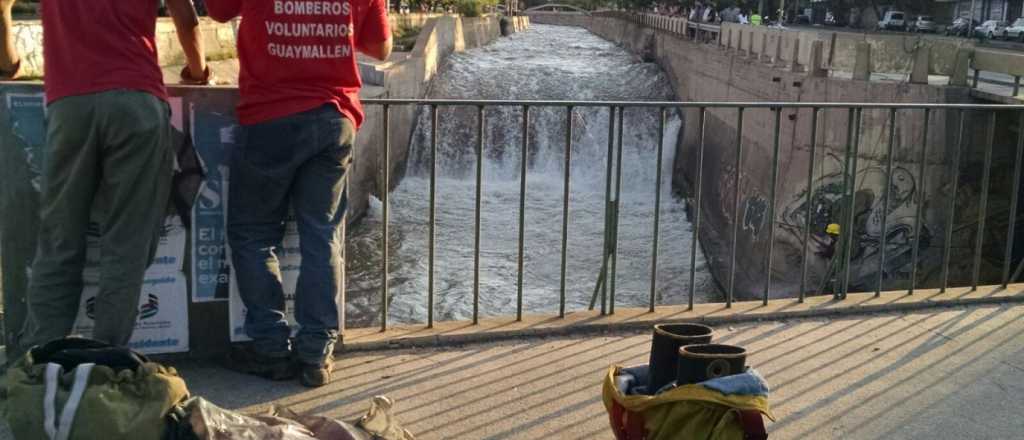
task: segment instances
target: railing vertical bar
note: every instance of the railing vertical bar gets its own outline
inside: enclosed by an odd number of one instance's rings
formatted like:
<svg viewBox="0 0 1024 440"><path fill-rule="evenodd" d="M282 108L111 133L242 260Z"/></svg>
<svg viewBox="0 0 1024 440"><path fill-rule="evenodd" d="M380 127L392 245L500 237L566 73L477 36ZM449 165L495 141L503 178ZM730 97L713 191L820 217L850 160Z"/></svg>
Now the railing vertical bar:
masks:
<svg viewBox="0 0 1024 440"><path fill-rule="evenodd" d="M1021 178L1022 160L1024 160L1024 111L1021 111L1018 123L1018 139L1016 157L1015 157L1013 178L1011 186L1011 197L1007 236L1007 244L1005 254L1002 281L1002 288L1007 288L1009 283L1010 269L1012 261L1017 213L1019 198L1019 183Z"/></svg>
<svg viewBox="0 0 1024 440"><path fill-rule="evenodd" d="M840 230L843 243L842 249L843 273L841 293L837 295L837 299L845 299L849 290L850 277L851 271L850 264L852 256L852 250L855 230L853 226L854 217L853 213L856 199L856 179L862 118L862 109L857 109L854 113L854 118L852 128L852 143L849 149L850 153L849 160L848 186L844 187L844 193L848 199L846 209L844 213L845 221Z"/></svg>
<svg viewBox="0 0 1024 440"><path fill-rule="evenodd" d="M611 267L609 294L609 313L614 313L615 305L617 274L618 232L619 211L621 206L622 157L624 148L623 144L624 122L624 118L625 108L620 106L618 114L618 123L616 165L615 200L613 204L612 227L612 244Z"/></svg>
<svg viewBox="0 0 1024 440"><path fill-rule="evenodd" d="M528 133L530 118L530 106L523 106L522 139L521 151L520 184L519 223L518 248L517 274L517 321L521 321L523 316L524 256L525 226L525 205L527 184L526 183L528 167L528 154L529 138Z"/></svg>
<svg viewBox="0 0 1024 440"><path fill-rule="evenodd" d="M890 109L889 116L889 126L890 130L888 142L887 155L886 178L886 185L883 194L882 231L880 239L879 256L879 261L877 269L877 280L875 292L875 297L880 297L884 276L884 268L886 257L886 248L888 229L888 214L891 196L892 180L892 176L894 164L894 153L896 134L896 129L897 113L896 109Z"/></svg>
<svg viewBox="0 0 1024 440"><path fill-rule="evenodd" d="M562 234L561 257L561 275L559 305L559 317L564 318L566 310L566 289L567 249L569 214L570 180L571 170L571 153L573 125L573 106L568 106L567 109L564 172L563 213Z"/></svg>
<svg viewBox="0 0 1024 440"><path fill-rule="evenodd" d="M990 185L991 169L996 125L997 119L997 114L994 110L991 114L990 124L988 128L982 180L981 197L979 208L977 221L978 227L975 242L972 283L971 291L975 291L978 287L980 276L982 252L984 241L984 235L986 223L988 196Z"/></svg>
<svg viewBox="0 0 1024 440"><path fill-rule="evenodd" d="M913 294L916 288L917 278L917 272L919 261L920 243L924 202L924 192L926 188L926 169L929 126L931 113L929 109L924 109L924 126L922 140L921 154L919 159L918 172L918 178L919 184L918 189L920 197L916 207L912 252L909 295Z"/></svg>
<svg viewBox="0 0 1024 440"><path fill-rule="evenodd" d="M482 183L482 173L483 169L485 113L483 106L478 106L478 113L477 136L478 140L476 152L477 158L476 169L475 217L474 230L474 268L473 291L473 325L478 324L479 320L480 286L480 250L481 228Z"/></svg>
<svg viewBox="0 0 1024 440"><path fill-rule="evenodd" d="M807 255L810 237L810 233L812 221L812 208L814 188L813 184L815 159L815 151L817 147L817 142L818 108L812 108L811 129L811 141L808 160L808 169L807 188L805 204L805 225L803 238L802 259L803 259L799 294L799 303L804 302L806 295L806 282L809 263L809 259Z"/></svg>
<svg viewBox="0 0 1024 440"><path fill-rule="evenodd" d="M698 248L699 231L701 223L701 214L703 171L705 146L705 133L706 109L701 106L698 125L699 129L699 149L697 163L696 188L696 192L693 210L694 214L692 218L693 224L693 232L691 242L691 253L689 286L688 309L692 310L694 306L696 263L696 259Z"/></svg>
<svg viewBox="0 0 1024 440"><path fill-rule="evenodd" d="M602 268L603 272L599 277L602 281L600 286L601 290L601 315L607 314L608 274L608 267L609 251L611 248L611 199L612 195L611 190L612 185L611 183L614 157L615 137L615 121L616 107L609 107L608 136L608 148L606 158L606 188L605 195L604 244L602 256Z"/></svg>
<svg viewBox="0 0 1024 440"><path fill-rule="evenodd" d="M740 224L739 216L740 208L740 185L742 150L743 120L744 107L737 107L736 155L734 169L734 191L733 232L730 259L731 257L729 284L728 286L726 307L731 309L735 291L736 257Z"/></svg>
<svg viewBox="0 0 1024 440"><path fill-rule="evenodd" d="M774 210L776 202L776 191L778 176L781 129L781 117L783 109L780 107L774 110L775 114L774 123L774 143L772 161L772 168L769 195L769 202L767 216L769 226L768 249L766 259L766 277L763 295L763 305L768 305L771 287L772 269L776 224L774 216Z"/></svg>
<svg viewBox="0 0 1024 440"><path fill-rule="evenodd" d="M437 140L438 132L438 109L437 105L431 105L431 160L429 193L429 218L428 253L428 302L427 306L428 314L428 328L432 328L434 321L435 287L435 268L436 236L435 232L436 224L436 180L437 154L438 144Z"/></svg>
<svg viewBox="0 0 1024 440"><path fill-rule="evenodd" d="M656 171L655 194L654 221L651 274L649 306L649 311L654 313L655 309L656 294L659 240L662 170L662 159L664 143L664 132L666 128L667 118L667 110L664 106L660 108L660 123L658 137L658 144L656 148Z"/></svg>
<svg viewBox="0 0 1024 440"><path fill-rule="evenodd" d="M952 168L952 189L948 194L949 198L949 215L947 219L942 265L942 269L940 293L944 293L948 287L949 269L951 254L952 235L955 218L956 198L959 188L960 163L966 125L966 110L960 110L960 116L957 139L955 146L954 160Z"/></svg>
<svg viewBox="0 0 1024 440"><path fill-rule="evenodd" d="M382 219L381 256L382 254L381 269L381 332L387 331L388 315L388 304L389 288L388 284L389 258L389 207L390 171L390 135L389 131L390 109L389 105L383 104L383 136L384 140L383 169L383 184L381 189Z"/></svg>

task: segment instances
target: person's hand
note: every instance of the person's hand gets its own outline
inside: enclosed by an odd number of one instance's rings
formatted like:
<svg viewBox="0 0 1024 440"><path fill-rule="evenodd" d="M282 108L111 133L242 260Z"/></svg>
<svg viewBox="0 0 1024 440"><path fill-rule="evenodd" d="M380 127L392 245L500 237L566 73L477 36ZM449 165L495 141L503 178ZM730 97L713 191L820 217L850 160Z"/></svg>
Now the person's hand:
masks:
<svg viewBox="0 0 1024 440"><path fill-rule="evenodd" d="M193 75L188 66L184 66L180 74L181 84L186 85L209 85L213 83L213 78L210 72L209 66L207 66L204 72L200 75ZM1 1L7 1L5 0L0 0Z"/></svg>
<svg viewBox="0 0 1024 440"><path fill-rule="evenodd" d="M0 0L0 11L6 12L10 12L12 10L14 3L15 5L16 0Z"/></svg>
<svg viewBox="0 0 1024 440"><path fill-rule="evenodd" d="M16 61L11 69L7 70L0 68L0 80L14 80L18 79L21 75L21 64L20 60Z"/></svg>

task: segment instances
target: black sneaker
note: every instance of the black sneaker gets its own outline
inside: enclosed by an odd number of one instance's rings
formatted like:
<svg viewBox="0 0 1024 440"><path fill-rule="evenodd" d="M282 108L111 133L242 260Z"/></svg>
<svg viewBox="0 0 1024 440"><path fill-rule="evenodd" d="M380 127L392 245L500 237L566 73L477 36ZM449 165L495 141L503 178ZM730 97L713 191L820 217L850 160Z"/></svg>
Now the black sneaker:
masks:
<svg viewBox="0 0 1024 440"><path fill-rule="evenodd" d="M280 381L294 379L296 372L294 363L290 356L275 357L256 352L250 343L231 347L227 368L243 373L255 375L269 380Z"/></svg>
<svg viewBox="0 0 1024 440"><path fill-rule="evenodd" d="M333 359L329 357L324 360L324 365L304 363L300 361L300 369L299 380L302 385L313 388L323 386L330 382L333 366Z"/></svg>

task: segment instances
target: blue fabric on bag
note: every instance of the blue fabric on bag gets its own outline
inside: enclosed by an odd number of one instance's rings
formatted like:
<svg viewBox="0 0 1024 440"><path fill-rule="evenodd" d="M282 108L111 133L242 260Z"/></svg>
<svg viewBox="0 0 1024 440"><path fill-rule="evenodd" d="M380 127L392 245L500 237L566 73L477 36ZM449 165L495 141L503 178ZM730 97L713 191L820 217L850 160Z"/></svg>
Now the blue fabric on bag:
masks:
<svg viewBox="0 0 1024 440"><path fill-rule="evenodd" d="M744 373L722 377L699 383L698 385L729 395L763 396L767 397L770 392L770 387L762 376L754 369L748 367ZM620 369L620 373L616 378L617 385L622 392L627 395L634 395L638 394L649 395L646 385L649 371L649 365L641 365L633 367ZM676 388L676 383L672 382L653 394L658 394Z"/></svg>
<svg viewBox="0 0 1024 440"><path fill-rule="evenodd" d="M744 395L751 396L758 395L767 397L770 391L768 384L760 374L755 370L748 367L744 373L716 378L698 384L705 387L722 393L728 395Z"/></svg>

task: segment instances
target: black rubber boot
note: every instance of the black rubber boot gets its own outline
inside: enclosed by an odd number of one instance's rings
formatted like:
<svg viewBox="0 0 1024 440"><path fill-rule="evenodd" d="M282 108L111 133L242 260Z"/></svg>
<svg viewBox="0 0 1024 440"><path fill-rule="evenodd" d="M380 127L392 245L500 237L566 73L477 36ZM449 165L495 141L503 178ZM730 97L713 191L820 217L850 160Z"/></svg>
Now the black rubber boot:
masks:
<svg viewBox="0 0 1024 440"><path fill-rule="evenodd" d="M256 352L249 344L232 347L228 362L228 368L242 373L254 375L267 379L277 381L292 380L296 374L295 363L290 356L270 356Z"/></svg>

